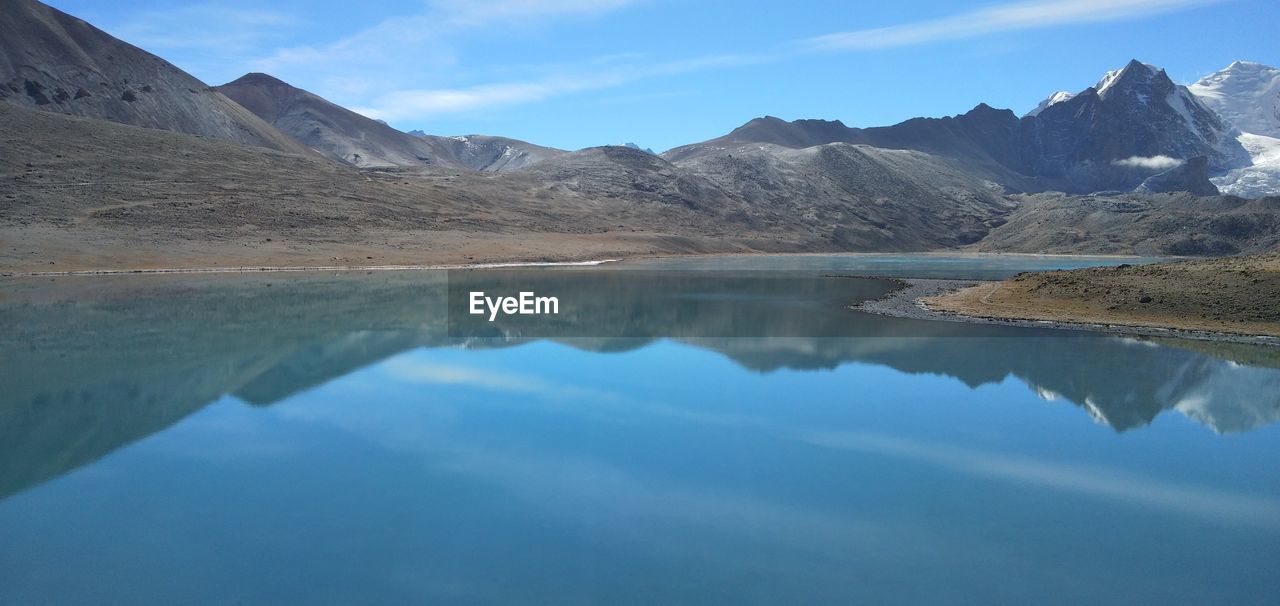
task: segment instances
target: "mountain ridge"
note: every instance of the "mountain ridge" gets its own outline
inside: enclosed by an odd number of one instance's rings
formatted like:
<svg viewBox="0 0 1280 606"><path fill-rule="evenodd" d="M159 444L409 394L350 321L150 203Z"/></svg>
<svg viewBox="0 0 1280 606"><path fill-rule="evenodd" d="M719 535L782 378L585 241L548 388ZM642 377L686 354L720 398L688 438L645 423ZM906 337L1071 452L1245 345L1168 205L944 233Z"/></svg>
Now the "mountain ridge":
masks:
<svg viewBox="0 0 1280 606"><path fill-rule="evenodd" d="M851 128L838 121L802 120L787 122L770 116L754 119L719 138L670 149L662 155L674 163L748 144L769 143L787 147L802 147L833 142L856 143L891 149L912 149L938 155L1014 191L1032 192L1053 190L1082 194L1106 190L1131 190L1159 171L1114 164L1126 158L1165 155L1184 161L1204 155L1211 172L1222 172L1248 163L1248 153L1230 136L1230 128L1183 86L1173 83L1164 71L1133 59L1122 68L1106 73L1097 85L1074 94L1053 94L1034 112L1020 118L1009 109L996 109L983 102L963 114L940 118L913 118L891 126Z"/></svg>
<svg viewBox="0 0 1280 606"><path fill-rule="evenodd" d="M437 167L489 171L518 169L561 152L515 140L499 137L475 137L479 144L466 137L444 137L404 133L382 122L371 119L333 103L319 96L264 73L249 73L216 89L292 138L334 160L361 168L384 168Z"/></svg>

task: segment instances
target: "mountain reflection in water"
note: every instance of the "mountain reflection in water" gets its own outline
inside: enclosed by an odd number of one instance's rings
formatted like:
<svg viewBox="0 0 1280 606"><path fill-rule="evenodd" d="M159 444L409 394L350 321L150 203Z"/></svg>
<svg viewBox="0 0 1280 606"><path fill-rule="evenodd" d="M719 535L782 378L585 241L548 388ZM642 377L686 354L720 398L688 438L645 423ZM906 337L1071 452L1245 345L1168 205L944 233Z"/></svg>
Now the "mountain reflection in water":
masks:
<svg viewBox="0 0 1280 606"><path fill-rule="evenodd" d="M337 274L93 277L9 280L0 293L0 372L6 378L0 397L0 499L25 490L169 426L228 393L253 405L266 406L414 348L503 348L540 340L487 326L480 333L449 336L446 272L374 272ZM509 282L513 291L533 285L566 301L584 302L560 319L550 338L577 349L603 353L636 350L663 338L716 352L752 371L829 369L850 363L885 365L900 372L945 375L973 387L1015 377L1046 399L1069 400L1095 420L1121 432L1145 426L1171 408L1220 433L1245 432L1280 419L1280 373L1275 352L1262 347L1142 340L1071 333L882 318L851 311L847 305L888 292L887 282L810 273L709 275L585 269L581 270L514 270L482 274L485 281Z"/></svg>

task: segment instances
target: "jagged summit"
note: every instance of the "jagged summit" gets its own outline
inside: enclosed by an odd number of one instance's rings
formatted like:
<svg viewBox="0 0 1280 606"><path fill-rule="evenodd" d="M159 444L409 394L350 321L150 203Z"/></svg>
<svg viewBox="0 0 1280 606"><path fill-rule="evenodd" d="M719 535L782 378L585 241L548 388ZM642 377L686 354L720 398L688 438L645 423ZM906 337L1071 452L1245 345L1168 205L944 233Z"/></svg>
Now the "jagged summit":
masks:
<svg viewBox="0 0 1280 606"><path fill-rule="evenodd" d="M1149 86L1152 80L1163 75L1167 79L1163 70L1153 65L1141 62L1136 59L1132 59L1123 67L1119 69L1108 71L1093 88L1099 97L1106 98L1115 89L1129 89L1136 87Z"/></svg>

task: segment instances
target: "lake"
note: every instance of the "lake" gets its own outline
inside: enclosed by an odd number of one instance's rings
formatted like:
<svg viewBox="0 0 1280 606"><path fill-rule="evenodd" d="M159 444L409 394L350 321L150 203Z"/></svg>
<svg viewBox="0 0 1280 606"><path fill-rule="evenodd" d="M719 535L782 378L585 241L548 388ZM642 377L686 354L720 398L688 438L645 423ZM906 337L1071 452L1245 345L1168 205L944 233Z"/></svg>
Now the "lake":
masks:
<svg viewBox="0 0 1280 606"><path fill-rule="evenodd" d="M0 288L0 604L346 603L668 603L1275 604L1280 587L1280 348L883 318L848 308L893 288L875 276L998 278L1026 270L1131 262L1125 259L1003 256L817 255L652 260L574 268L4 278ZM489 320L464 313L463 295L477 289L556 295L558 315Z"/></svg>

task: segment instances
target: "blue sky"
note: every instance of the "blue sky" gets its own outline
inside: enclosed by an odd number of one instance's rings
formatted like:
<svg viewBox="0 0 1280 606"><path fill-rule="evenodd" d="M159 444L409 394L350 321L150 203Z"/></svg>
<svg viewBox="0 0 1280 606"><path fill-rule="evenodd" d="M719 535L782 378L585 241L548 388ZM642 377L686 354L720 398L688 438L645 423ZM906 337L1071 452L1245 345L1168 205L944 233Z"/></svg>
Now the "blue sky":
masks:
<svg viewBox="0 0 1280 606"><path fill-rule="evenodd" d="M871 3L804 0L781 2L642 0L399 0L359 3L331 0L227 0L222 2L54 0L51 4L165 58L210 84L221 84L250 71L263 71L405 130L420 129L435 134L498 134L569 149L631 141L658 150L719 136L756 116L839 119L852 126L881 126L913 117L958 114L981 102L1023 113L1053 90L1080 90L1133 57L1165 68L1177 82L1190 82L1237 59L1280 64L1280 4L1272 0L1042 0L970 3L907 0Z"/></svg>

